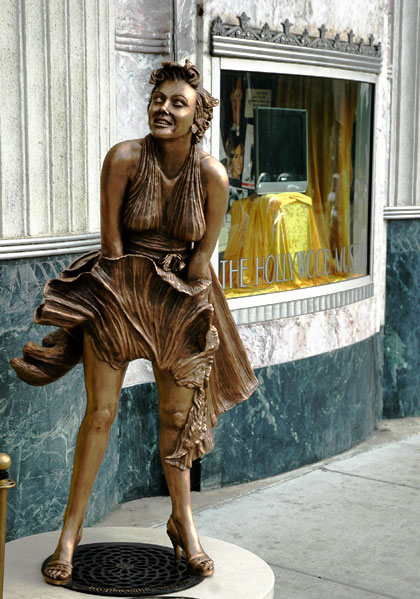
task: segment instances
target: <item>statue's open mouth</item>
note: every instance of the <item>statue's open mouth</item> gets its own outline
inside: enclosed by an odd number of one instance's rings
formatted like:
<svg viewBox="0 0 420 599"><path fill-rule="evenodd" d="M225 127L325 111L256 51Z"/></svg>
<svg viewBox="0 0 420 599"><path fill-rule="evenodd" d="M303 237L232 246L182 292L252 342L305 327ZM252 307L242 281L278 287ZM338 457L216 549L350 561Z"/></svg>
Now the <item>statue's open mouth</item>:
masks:
<svg viewBox="0 0 420 599"><path fill-rule="evenodd" d="M158 118L153 121L155 125L164 126L171 126L172 124L172 122L171 121L160 118Z"/></svg>

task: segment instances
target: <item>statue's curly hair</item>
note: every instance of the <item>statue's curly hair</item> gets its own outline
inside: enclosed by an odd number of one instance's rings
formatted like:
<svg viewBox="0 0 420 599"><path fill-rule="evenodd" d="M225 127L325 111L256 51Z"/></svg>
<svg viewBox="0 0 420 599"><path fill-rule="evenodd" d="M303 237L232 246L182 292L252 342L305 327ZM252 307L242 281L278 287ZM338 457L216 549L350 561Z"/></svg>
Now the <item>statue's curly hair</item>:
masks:
<svg viewBox="0 0 420 599"><path fill-rule="evenodd" d="M194 122L197 127L197 132L193 134L192 141L193 145L199 143L203 137L205 132L210 126L210 122L213 117L213 109L220 102L207 91L200 86L202 78L201 74L195 65L193 65L187 58L184 66L176 62L163 62L162 67L152 71L149 83L153 85L148 104L148 111L154 93L159 86L165 81L186 81L196 92L196 104Z"/></svg>

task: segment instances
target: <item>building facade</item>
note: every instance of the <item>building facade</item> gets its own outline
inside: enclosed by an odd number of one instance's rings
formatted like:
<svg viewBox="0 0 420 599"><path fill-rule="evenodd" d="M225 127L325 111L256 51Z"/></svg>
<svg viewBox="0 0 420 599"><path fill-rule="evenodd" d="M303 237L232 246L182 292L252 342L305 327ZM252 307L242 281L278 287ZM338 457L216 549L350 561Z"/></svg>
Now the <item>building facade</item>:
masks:
<svg viewBox="0 0 420 599"><path fill-rule="evenodd" d="M203 73L205 87L221 100L203 147L224 162L230 179L229 209L213 260L260 384L251 399L221 417L215 432L216 448L192 467L193 489L208 489L271 476L338 453L369 437L380 418L420 414L418 380L419 342L416 293L419 258L419 68L416 47L420 25L418 3L409 0L341 3L337 0L243 2L240 8L230 0L165 0L158 5L147 0L98 0L89 4L81 1L8 0L1 8L0 118L2 361L0 365L2 432L2 449L11 455L17 488L10 496L8 530L10 539L58 527L66 503L76 434L85 408L82 366L47 388L29 387L17 379L7 363L29 339L39 342L46 332L32 323L33 310L42 300L42 287L77 254L99 246L99 182L101 163L110 145L147 134L148 73L165 60L193 60ZM129 366L106 456L91 497L86 521L96 522L120 502L166 492L157 447L158 427L157 396L150 364L140 359Z"/></svg>

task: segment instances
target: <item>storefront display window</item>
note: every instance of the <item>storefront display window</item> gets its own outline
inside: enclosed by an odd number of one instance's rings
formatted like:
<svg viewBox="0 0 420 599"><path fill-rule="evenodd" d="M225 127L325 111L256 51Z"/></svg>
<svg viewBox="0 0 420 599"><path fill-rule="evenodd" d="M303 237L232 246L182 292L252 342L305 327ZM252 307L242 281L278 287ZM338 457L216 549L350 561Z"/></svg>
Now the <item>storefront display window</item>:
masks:
<svg viewBox="0 0 420 599"><path fill-rule="evenodd" d="M368 275L368 261L371 141L373 101L373 87L371 83L311 76L276 74L224 70L221 74L220 159L228 172L230 185L229 205L219 242L219 277L228 299L334 283Z"/></svg>

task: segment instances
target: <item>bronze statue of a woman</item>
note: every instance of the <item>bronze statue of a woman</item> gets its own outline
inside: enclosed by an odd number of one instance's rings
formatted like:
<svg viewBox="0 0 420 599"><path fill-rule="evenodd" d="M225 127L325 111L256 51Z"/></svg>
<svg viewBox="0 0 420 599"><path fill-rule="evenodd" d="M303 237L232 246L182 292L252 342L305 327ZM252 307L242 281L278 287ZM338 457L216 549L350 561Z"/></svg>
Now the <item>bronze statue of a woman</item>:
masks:
<svg viewBox="0 0 420 599"><path fill-rule="evenodd" d="M213 446L212 430L220 414L248 397L256 387L256 381L220 286L210 264L227 205L228 183L224 166L196 146L209 126L217 100L200 87L201 75L195 66L187 60L185 66L168 61L152 73L150 81L153 87L148 108L150 134L144 138L122 142L111 148L104 161L101 178L101 251L88 253L78 258L56 279L49 281L44 289L45 301L35 312L35 322L60 327L43 340L43 347L28 342L23 351L23 359L15 358L11 362L19 377L30 384L41 385L56 380L82 359L87 393L86 413L78 433L70 492L61 535L56 549L44 572L45 580L54 585L65 585L71 577L73 552L81 538L83 521L89 496L106 448L127 364L138 357L152 360L159 395L160 433L160 453L172 504L167 530L178 560L183 549L190 570L203 577L214 573L214 562L202 549L193 519L190 500L190 468L193 460L201 456Z"/></svg>

